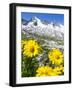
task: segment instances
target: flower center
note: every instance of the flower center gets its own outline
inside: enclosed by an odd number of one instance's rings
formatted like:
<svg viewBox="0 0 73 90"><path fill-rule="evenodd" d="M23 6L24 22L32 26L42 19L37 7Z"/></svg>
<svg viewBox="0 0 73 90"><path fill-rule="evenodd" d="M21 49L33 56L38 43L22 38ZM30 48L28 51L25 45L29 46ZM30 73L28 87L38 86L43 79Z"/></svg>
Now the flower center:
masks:
<svg viewBox="0 0 73 90"><path fill-rule="evenodd" d="M58 59L60 58L59 55L55 55L55 58Z"/></svg>
<svg viewBox="0 0 73 90"><path fill-rule="evenodd" d="M34 52L34 47L32 45L30 48L30 52Z"/></svg>

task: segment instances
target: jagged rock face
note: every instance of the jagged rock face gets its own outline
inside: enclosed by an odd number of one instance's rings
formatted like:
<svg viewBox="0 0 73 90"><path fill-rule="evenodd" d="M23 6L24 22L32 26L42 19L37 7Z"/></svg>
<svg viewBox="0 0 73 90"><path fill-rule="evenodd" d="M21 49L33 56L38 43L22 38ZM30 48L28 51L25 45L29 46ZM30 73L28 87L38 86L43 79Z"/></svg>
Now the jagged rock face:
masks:
<svg viewBox="0 0 73 90"><path fill-rule="evenodd" d="M43 40L41 41L45 43L43 43L41 43L45 46L46 43L46 47L47 46L50 48L56 47L57 48L63 48L64 44L64 26L60 24L56 24L52 22L50 23L47 21L42 21L38 18L36 17L32 17L32 19L31 20L27 22L27 21L24 20L24 22L26 22L25 25L22 21L22 32L28 36L26 37L31 37L35 39L39 40L40 37L40 40Z"/></svg>

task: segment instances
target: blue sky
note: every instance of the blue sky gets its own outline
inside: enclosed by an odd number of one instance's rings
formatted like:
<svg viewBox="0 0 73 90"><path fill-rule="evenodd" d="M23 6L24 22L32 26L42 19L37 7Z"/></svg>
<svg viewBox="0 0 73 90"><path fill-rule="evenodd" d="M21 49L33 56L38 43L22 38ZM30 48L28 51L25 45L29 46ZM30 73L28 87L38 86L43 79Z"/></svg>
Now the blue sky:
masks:
<svg viewBox="0 0 73 90"><path fill-rule="evenodd" d="M35 16L42 20L48 20L46 21L57 23L64 24L64 14L57 14L45 13L33 13L25 12L21 12L21 18L22 18L29 21L33 16Z"/></svg>

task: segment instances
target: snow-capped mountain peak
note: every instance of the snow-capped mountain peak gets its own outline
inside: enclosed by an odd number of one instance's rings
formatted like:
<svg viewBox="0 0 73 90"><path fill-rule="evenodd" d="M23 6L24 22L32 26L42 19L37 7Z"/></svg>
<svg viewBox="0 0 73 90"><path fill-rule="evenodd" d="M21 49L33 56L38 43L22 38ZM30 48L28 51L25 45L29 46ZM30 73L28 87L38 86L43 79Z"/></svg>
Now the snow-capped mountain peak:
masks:
<svg viewBox="0 0 73 90"><path fill-rule="evenodd" d="M50 37L48 36L55 37L58 39L62 39L63 41L64 37L64 26L62 24L58 24L58 25L54 23L53 22L49 23L46 24L45 20L44 23L42 22L43 21L38 18L34 16L35 17L32 17L30 21L29 20L27 25L24 25L22 22L22 29L24 32L28 32L33 34L37 34L41 36Z"/></svg>
<svg viewBox="0 0 73 90"><path fill-rule="evenodd" d="M36 26L40 24L42 24L41 20L38 18L34 16L33 16L29 22L28 25L32 25Z"/></svg>
<svg viewBox="0 0 73 90"><path fill-rule="evenodd" d="M31 20L31 21L35 21L39 22L41 20L35 16L33 16Z"/></svg>

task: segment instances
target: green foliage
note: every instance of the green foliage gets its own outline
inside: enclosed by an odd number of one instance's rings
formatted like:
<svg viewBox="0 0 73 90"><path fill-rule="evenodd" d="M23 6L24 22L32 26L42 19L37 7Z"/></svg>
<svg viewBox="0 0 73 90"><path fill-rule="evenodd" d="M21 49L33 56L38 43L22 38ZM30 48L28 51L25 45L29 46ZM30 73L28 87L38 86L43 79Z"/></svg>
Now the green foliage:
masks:
<svg viewBox="0 0 73 90"><path fill-rule="evenodd" d="M22 55L22 70L21 68L22 72L22 77L32 77L36 75L36 70L38 66L38 61L36 59L34 60L31 58L23 57Z"/></svg>

